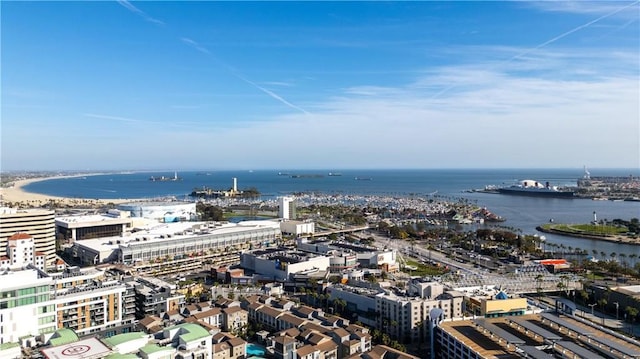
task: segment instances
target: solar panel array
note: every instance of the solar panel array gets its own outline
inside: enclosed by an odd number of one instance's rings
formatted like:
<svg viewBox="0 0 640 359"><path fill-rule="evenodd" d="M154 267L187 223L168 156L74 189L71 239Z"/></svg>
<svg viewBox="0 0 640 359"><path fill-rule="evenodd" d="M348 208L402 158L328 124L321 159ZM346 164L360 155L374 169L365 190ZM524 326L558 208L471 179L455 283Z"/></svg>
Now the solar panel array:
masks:
<svg viewBox="0 0 640 359"><path fill-rule="evenodd" d="M575 333L589 337L591 341L601 344L622 354L628 357L635 358L640 358L640 349L634 349L615 341L603 336L595 334L586 330L586 328L575 325L552 314L548 313L541 313L542 317L562 327L567 328ZM596 347L593 343L585 343L591 346Z"/></svg>
<svg viewBox="0 0 640 359"><path fill-rule="evenodd" d="M500 337L506 341L511 344L525 344L524 340L514 335L491 323L485 319L481 318L482 319L478 319L472 320L475 324L483 328L496 336Z"/></svg>
<svg viewBox="0 0 640 359"><path fill-rule="evenodd" d="M519 348L525 353L527 358L538 359L550 359L554 358L554 356L546 353L533 346L520 346Z"/></svg>
<svg viewBox="0 0 640 359"><path fill-rule="evenodd" d="M522 318L512 318L509 320L515 323L540 336L546 340L553 341L561 340L563 338L539 326L534 324L527 320Z"/></svg>
<svg viewBox="0 0 640 359"><path fill-rule="evenodd" d="M568 329L578 334L590 337L594 336L594 332L589 332L586 328L578 326L572 323L566 321L552 314L548 313L541 313L541 316L545 319L550 321L560 326Z"/></svg>
<svg viewBox="0 0 640 359"><path fill-rule="evenodd" d="M578 345L573 342L567 341L559 341L555 343L561 347L570 351L584 359L606 359L606 357L601 356L598 354L588 350ZM559 350L554 346L555 351Z"/></svg>
<svg viewBox="0 0 640 359"><path fill-rule="evenodd" d="M590 338L591 340L604 345L608 347L629 357L640 357L640 350L637 349L635 350L605 337L598 336L594 336Z"/></svg>

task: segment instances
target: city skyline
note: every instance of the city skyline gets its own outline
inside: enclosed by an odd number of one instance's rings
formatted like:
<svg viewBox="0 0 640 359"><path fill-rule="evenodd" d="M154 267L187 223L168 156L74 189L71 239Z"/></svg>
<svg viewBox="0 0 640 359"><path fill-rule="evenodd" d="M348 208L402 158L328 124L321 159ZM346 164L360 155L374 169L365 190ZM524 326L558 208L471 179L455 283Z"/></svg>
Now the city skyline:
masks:
<svg viewBox="0 0 640 359"><path fill-rule="evenodd" d="M205 2L116 2L3 2L2 7L2 170L210 169L335 168L581 168L640 168L639 2Z"/></svg>

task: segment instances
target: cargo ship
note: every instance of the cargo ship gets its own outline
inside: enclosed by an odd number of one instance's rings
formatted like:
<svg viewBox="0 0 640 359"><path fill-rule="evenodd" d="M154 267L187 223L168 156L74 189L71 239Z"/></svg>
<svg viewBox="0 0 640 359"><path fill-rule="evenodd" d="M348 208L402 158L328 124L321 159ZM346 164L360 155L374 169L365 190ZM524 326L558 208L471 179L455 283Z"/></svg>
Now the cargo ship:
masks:
<svg viewBox="0 0 640 359"><path fill-rule="evenodd" d="M523 180L516 185L505 187L496 187L495 190L501 194L538 197L559 198L574 198L574 192L566 189L560 189L554 186L551 186L548 181L544 184L534 180Z"/></svg>
<svg viewBox="0 0 640 359"><path fill-rule="evenodd" d="M180 176L179 178L176 171L174 174L174 177L170 177L160 176L161 177L151 176L148 181L157 182L178 181L180 181L183 179Z"/></svg>

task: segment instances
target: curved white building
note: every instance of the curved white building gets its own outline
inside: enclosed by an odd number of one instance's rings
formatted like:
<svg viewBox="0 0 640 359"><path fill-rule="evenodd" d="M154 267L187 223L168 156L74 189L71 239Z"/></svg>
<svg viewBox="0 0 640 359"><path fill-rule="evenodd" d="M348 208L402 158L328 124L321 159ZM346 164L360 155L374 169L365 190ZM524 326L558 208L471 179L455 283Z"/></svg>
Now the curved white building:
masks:
<svg viewBox="0 0 640 359"><path fill-rule="evenodd" d="M46 256L45 263L45 267L49 267L55 263L56 256L55 253L55 214L53 210L31 209L20 210L11 208L2 207L0 210L0 257L7 256L6 248L8 244L8 238L17 233L23 232L28 234L33 237L36 251L41 252Z"/></svg>
<svg viewBox="0 0 640 359"><path fill-rule="evenodd" d="M191 220L196 218L196 202L161 202L157 201L155 202L134 202L121 204L116 207L121 210L128 211L131 213L131 217L135 217L151 219L167 222L174 222L182 220Z"/></svg>

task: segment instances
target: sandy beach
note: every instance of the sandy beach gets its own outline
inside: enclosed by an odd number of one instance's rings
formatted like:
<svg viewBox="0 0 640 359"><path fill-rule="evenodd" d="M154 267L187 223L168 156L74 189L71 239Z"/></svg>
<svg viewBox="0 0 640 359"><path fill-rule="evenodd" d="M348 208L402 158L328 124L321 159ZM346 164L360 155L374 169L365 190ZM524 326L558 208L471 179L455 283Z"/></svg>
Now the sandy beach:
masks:
<svg viewBox="0 0 640 359"><path fill-rule="evenodd" d="M13 187L0 188L0 203L4 206L23 208L34 208L41 207L51 202L55 203L57 207L97 207L109 204L117 204L135 201L131 199L93 199L69 198L46 195L35 193L27 192L22 188L31 183L57 178L69 178L93 175L91 174L80 174L78 175L63 176L32 178L15 181Z"/></svg>

